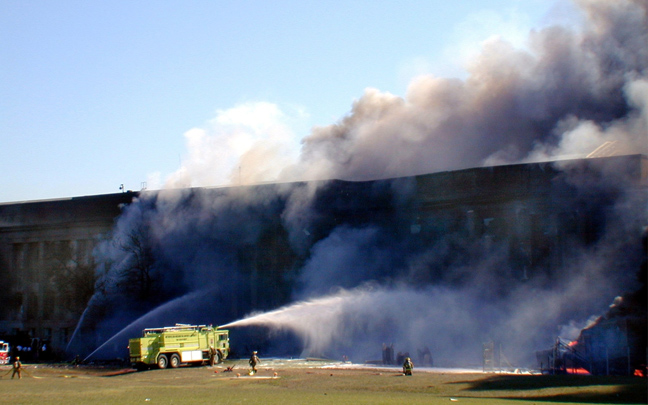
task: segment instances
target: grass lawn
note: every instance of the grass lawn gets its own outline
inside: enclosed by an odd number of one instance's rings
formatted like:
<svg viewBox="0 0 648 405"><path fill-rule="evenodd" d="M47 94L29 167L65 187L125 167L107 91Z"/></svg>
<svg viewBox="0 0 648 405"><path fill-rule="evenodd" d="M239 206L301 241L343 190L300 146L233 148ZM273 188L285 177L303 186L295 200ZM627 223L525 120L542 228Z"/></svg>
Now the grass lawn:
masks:
<svg viewBox="0 0 648 405"><path fill-rule="evenodd" d="M566 375L562 376L467 373L416 372L410 377L401 376L395 369L345 368L325 368L318 363L263 362L256 376L247 375L244 361L228 361L218 367L184 367L173 369L136 372L130 370L84 367L27 365L22 380L11 380L10 366L0 367L0 403L23 404L84 404L91 403L114 404L147 403L155 404L186 403L234 404L247 403L280 404L323 404L327 403L380 404L445 404L454 402L468 404L647 404L647 379L636 377L599 377L580 375ZM223 372L224 368L235 364L234 372Z"/></svg>

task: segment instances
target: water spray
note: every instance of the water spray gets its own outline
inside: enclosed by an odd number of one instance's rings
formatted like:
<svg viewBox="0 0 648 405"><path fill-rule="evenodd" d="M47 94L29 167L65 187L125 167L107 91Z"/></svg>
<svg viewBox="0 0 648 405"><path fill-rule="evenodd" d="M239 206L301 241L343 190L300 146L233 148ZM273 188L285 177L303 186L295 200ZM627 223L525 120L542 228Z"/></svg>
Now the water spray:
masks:
<svg viewBox="0 0 648 405"><path fill-rule="evenodd" d="M180 305L197 300L204 297L213 292L213 288L209 289L204 289L196 292L190 293L172 300L150 311L132 322L118 332L84 358L84 363L96 353L109 344L127 333L135 333L131 330L136 326L145 322L149 322L153 317L172 309L177 310Z"/></svg>

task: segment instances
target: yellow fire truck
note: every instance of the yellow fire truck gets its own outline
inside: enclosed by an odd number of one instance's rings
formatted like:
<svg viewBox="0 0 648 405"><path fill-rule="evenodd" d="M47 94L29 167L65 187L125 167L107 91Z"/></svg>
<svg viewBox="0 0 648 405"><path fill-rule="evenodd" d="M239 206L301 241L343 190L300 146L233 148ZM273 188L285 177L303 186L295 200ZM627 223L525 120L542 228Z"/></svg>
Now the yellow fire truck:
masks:
<svg viewBox="0 0 648 405"><path fill-rule="evenodd" d="M129 339L130 362L140 371L154 365L161 369L169 367L175 368L184 363L198 365L208 363L214 364L226 359L230 351L228 330L221 330L212 326L178 324L169 327L144 329L142 337Z"/></svg>

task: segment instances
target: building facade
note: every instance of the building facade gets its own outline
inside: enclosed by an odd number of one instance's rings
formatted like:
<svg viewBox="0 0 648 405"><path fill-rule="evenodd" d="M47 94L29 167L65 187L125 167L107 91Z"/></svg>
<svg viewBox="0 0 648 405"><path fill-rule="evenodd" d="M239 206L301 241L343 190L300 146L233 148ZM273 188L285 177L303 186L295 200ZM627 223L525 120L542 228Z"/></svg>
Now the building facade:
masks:
<svg viewBox="0 0 648 405"><path fill-rule="evenodd" d="M0 307L0 334L23 345L30 343L26 338L35 338L59 350L65 347L89 299L93 293L96 279L93 255L93 250L99 241L108 236L123 206L130 203L136 194L130 192L124 193L42 201L0 204L0 277L3 281L3 289Z"/></svg>
<svg viewBox="0 0 648 405"><path fill-rule="evenodd" d="M562 162L522 164L461 170L371 182L332 181L320 189L313 205L320 219L317 226L303 230L309 249L340 225L361 227L371 223L417 241L411 243L422 246L433 244L450 234L463 249L479 245L486 253L491 245L503 246L509 261L505 283L520 283L538 276L551 281L565 265L574 242L585 246L598 240L606 225L604 221L622 202L633 201L632 206L646 206L648 186L648 158L643 154ZM66 347L94 292L98 277L93 252L98 243L111 237L111 231L124 206L130 204L138 193L124 193L45 201L0 204L0 274L4 287L0 309L0 335L36 338L62 352ZM232 295L228 302L232 313L239 316L251 310L275 308L288 302L297 275L291 273L308 261L307 253L291 250L291 238L279 219L269 219L269 224L255 242L240 245L232 260L238 260L242 278L248 286L244 293ZM433 263L408 275L418 283L454 282L449 274L442 274ZM629 227L637 227L637 236L648 222L645 209L628 213ZM210 198L210 191L195 190L194 195L202 194L200 198ZM378 189L390 189L390 193L380 193ZM392 192L401 187L403 192Z"/></svg>

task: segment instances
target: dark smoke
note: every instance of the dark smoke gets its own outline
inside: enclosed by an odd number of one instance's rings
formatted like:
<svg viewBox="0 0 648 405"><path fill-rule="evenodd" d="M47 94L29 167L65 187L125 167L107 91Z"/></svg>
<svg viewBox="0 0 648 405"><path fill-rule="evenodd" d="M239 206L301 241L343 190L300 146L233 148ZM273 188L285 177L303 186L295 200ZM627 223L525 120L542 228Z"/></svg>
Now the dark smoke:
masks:
<svg viewBox="0 0 648 405"><path fill-rule="evenodd" d="M611 299L632 287L639 254L638 231L646 222L645 194L627 194L626 172L616 164L593 174L569 163L550 166L560 172L555 181L555 205L565 212L590 214L600 220L585 239L564 240L565 251L545 253L547 267L559 256L563 267L533 274L523 283L522 254L510 250L510 240L471 237L467 227L441 215L422 224L424 236L418 234L410 214L415 210L416 183L412 178L356 183L311 180L376 180L499 164L633 153L648 153L648 5L642 1L591 1L578 2L587 20L580 29L557 26L530 33L529 50L516 49L504 41L490 41L473 64L467 81L421 76L410 85L405 99L368 89L354 104L350 113L336 124L315 129L304 140L299 162L285 167L279 179L312 181L217 189L173 189L144 193L123 211L111 238L97 251L99 283L69 350L91 352L132 321L167 302L207 288L209 297L194 301L195 309L176 311L170 307L165 322L229 324L255 311L275 311L301 316L280 322L276 317L256 324L296 334L302 340L291 352L340 358L344 353L357 362L380 357L381 343L390 342L413 353L428 345L438 365L480 365L482 341L502 341L510 361L523 365L537 348L549 345L564 325L577 325L604 311ZM237 342L234 332L232 343L242 351L254 344L280 352L279 342ZM555 237L557 224L546 224L546 234ZM295 312L294 308L311 308L310 313ZM141 324L140 328L164 325Z"/></svg>

